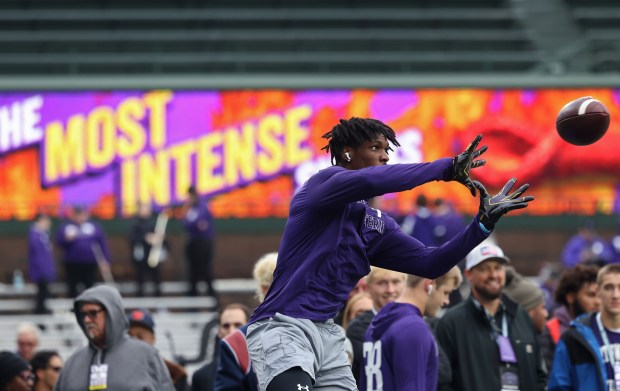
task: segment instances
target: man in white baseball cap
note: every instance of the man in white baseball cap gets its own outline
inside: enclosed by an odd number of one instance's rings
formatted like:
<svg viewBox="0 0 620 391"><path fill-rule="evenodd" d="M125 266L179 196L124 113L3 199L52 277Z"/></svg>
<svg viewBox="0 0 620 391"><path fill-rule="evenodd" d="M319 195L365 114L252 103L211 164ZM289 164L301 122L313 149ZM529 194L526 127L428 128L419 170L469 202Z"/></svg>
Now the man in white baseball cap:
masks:
<svg viewBox="0 0 620 391"><path fill-rule="evenodd" d="M490 260L496 260L501 263L504 264L511 262L509 258L505 256L503 250L495 244L488 242L483 242L471 251L466 257L466 265L465 269L466 271L470 270L474 267L485 261Z"/></svg>
<svg viewBox="0 0 620 391"><path fill-rule="evenodd" d="M453 366L452 388L465 391L508 390L545 390L546 377L534 328L528 314L516 303L503 294L506 277L505 265L510 261L499 246L484 241L467 255L466 260L465 275L471 287L471 294L469 298L446 313L440 321L437 328L437 339Z"/></svg>

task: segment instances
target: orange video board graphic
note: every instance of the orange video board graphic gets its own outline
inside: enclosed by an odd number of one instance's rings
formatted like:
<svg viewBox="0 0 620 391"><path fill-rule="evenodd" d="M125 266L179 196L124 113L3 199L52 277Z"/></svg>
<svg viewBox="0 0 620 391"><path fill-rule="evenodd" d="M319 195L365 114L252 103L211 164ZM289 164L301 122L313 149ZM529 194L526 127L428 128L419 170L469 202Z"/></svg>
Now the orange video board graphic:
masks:
<svg viewBox="0 0 620 391"><path fill-rule="evenodd" d="M390 163L416 163L459 154L477 133L483 134L483 143L489 146L486 166L473 171L473 176L495 191L512 176L531 184L530 193L537 197L526 213L542 215L569 213L617 213L620 155L614 150L620 137L618 125L620 94L614 89L413 89L409 90L363 90L155 91L0 93L0 219L28 219L41 210L57 213L67 206L89 206L98 217L109 218L134 214L137 204L144 201L160 208L184 202L189 185L195 185L201 195L209 199L214 215L221 218L286 217L291 194L312 174L332 163L322 148L326 141L320 137L342 118L372 116L392 126L402 146L392 154ZM607 105L612 119L609 131L598 143L584 147L573 146L560 139L555 130L555 115L566 102L589 94ZM409 212L418 194L449 200L461 211L474 213L478 202L459 184L435 182L403 193L385 195L379 201L380 208L396 214Z"/></svg>

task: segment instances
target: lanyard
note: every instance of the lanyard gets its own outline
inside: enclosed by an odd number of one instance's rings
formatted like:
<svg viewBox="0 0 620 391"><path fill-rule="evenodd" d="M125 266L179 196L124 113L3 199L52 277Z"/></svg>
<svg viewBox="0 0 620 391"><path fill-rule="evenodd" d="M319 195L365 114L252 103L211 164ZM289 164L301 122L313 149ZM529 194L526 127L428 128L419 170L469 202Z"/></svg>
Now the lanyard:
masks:
<svg viewBox="0 0 620 391"><path fill-rule="evenodd" d="M508 329L507 322L506 313L507 312L503 311L502 320L502 334L504 337L508 337Z"/></svg>
<svg viewBox="0 0 620 391"><path fill-rule="evenodd" d="M606 349L607 354L608 358L613 370L614 380L615 386L615 390L620 390L620 363L616 363L616 355L618 352L615 348L613 352L606 332L602 324L600 311L596 316L596 319L600 334L601 334L601 338Z"/></svg>
<svg viewBox="0 0 620 391"><path fill-rule="evenodd" d="M508 338L508 329L506 315L505 310L502 315L502 322L501 335L507 338ZM495 324L495 318L488 313L485 308L485 312L491 323L494 333L494 335L499 333L498 332L497 327ZM494 337L497 338L497 336Z"/></svg>
<svg viewBox="0 0 620 391"><path fill-rule="evenodd" d="M495 317L490 314L482 304L475 299L472 299L476 307L482 310L486 316L490 324L493 331L494 338L497 338L498 331L496 326ZM508 327L507 322L506 313L503 303L501 307L502 313L502 324L501 333L504 337L508 337Z"/></svg>
<svg viewBox="0 0 620 391"><path fill-rule="evenodd" d="M612 368L614 368L615 360L615 350L613 353L612 351L608 337L606 332L602 324L600 311L596 316L596 319L600 334L604 345L606 349L610 364L612 365Z"/></svg>

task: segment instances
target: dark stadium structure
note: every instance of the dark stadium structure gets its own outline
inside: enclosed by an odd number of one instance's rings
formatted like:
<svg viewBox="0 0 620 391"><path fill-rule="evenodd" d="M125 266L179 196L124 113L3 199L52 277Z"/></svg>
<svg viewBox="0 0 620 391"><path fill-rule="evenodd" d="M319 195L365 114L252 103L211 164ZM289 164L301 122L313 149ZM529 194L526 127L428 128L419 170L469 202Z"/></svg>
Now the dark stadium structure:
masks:
<svg viewBox="0 0 620 391"><path fill-rule="evenodd" d="M166 75L193 74L254 75L285 74L326 75L475 73L547 74L612 72L617 69L620 58L618 47L620 8L611 1L550 0L542 2L534 0L415 1L389 0L379 2L364 0L334 1L319 0L275 1L222 0L218 1L166 0L142 1L95 0L87 2L75 0L7 0L0 3L0 72L4 75Z"/></svg>

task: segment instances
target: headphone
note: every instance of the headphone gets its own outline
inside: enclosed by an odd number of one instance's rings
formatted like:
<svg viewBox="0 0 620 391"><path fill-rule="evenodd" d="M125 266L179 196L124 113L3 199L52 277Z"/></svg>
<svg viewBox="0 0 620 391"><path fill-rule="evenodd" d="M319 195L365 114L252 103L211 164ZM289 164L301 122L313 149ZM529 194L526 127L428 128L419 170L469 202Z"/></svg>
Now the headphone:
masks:
<svg viewBox="0 0 620 391"><path fill-rule="evenodd" d="M351 158L349 152L345 152L345 156L347 161L350 162L351 160Z"/></svg>
<svg viewBox="0 0 620 391"><path fill-rule="evenodd" d="M426 291L427 289L427 294L430 295L432 293L433 289L433 285L428 285Z"/></svg>

